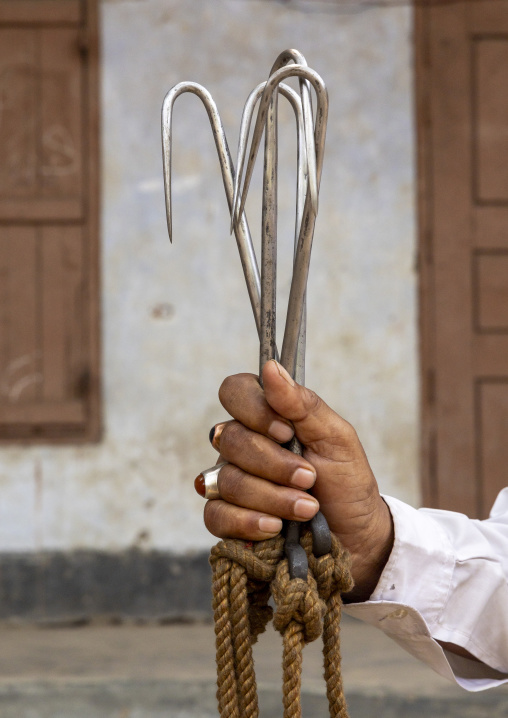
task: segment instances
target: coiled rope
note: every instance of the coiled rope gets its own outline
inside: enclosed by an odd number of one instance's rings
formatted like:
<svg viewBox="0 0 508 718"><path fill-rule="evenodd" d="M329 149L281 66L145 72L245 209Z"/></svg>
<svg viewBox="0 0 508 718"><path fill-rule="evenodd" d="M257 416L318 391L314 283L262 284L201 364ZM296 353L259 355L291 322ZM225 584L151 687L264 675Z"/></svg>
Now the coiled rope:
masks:
<svg viewBox="0 0 508 718"><path fill-rule="evenodd" d="M221 541L212 548L210 559L213 572L213 604L216 640L217 680L217 698L220 718L258 718L259 711L252 646L271 620L283 639L283 696L284 718L301 718L301 698L302 653L304 645L323 635L324 674L331 718L349 718L342 685L340 643L341 593L349 591L353 587L350 556L332 533L332 552L318 558L312 554L312 533L307 529L302 532L301 543L308 556L309 568L307 581L298 578L290 579L287 560L284 556L284 539L280 536L260 542L248 542L230 539ZM268 604L271 595L276 607L275 614Z"/></svg>

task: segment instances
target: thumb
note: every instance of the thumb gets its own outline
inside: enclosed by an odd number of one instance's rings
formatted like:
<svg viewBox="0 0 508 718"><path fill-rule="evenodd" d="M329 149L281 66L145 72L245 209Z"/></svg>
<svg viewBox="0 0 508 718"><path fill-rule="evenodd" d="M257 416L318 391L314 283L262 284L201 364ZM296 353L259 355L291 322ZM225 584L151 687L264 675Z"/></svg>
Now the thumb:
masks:
<svg viewBox="0 0 508 718"><path fill-rule="evenodd" d="M270 360L264 365L262 376L265 395L268 404L279 414L293 423L297 437L306 447L326 456L332 448L332 453L341 452L350 446L351 440L356 433L351 425L337 414L314 392L296 383L282 365L274 360ZM329 445L328 451L324 451L323 443Z"/></svg>
<svg viewBox="0 0 508 718"><path fill-rule="evenodd" d="M272 360L265 364L262 375L265 397L269 405L280 415L293 423L296 435L304 445L304 457L314 465L318 478L311 492L318 501L331 529L351 553L353 562L353 575L358 587L354 600L365 600L373 591L389 556L393 543L393 526L389 509L381 497L375 479L360 441L353 427L333 411L317 394L295 382L281 365Z"/></svg>

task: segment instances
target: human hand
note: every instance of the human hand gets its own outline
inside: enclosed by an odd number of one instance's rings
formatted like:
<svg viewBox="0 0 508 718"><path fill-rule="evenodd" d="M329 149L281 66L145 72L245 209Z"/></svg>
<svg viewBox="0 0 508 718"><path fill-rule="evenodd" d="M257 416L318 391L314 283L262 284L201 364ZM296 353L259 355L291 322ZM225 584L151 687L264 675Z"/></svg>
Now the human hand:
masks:
<svg viewBox="0 0 508 718"><path fill-rule="evenodd" d="M331 409L312 391L295 383L279 363L270 360L263 369L263 390L254 374L240 374L228 377L219 390L220 401L234 420L216 425L212 443L220 453L219 460L229 462L219 471L218 486L221 498L206 502L204 513L205 525L212 534L221 538L239 538L249 540L262 540L276 535L282 528L282 519L308 521L320 508L331 529L351 555L355 588L346 596L349 601L366 600L375 588L393 546L393 524L388 507L381 497L365 453L354 428ZM304 446L303 458L279 445L290 440L294 433Z"/></svg>

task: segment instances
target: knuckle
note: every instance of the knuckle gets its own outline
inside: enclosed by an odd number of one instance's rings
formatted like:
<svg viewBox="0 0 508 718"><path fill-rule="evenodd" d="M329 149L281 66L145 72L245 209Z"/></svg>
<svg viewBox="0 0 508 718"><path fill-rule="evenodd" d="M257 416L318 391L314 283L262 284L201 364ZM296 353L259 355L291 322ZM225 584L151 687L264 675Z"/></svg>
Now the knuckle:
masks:
<svg viewBox="0 0 508 718"><path fill-rule="evenodd" d="M314 414L318 412L322 405L323 401L318 394L313 391L309 389L305 388L303 396L303 403L305 410L306 414Z"/></svg>
<svg viewBox="0 0 508 718"><path fill-rule="evenodd" d="M229 454L235 450L235 449L241 441L245 434L245 427L237 421L231 421L225 424L220 435L220 443L221 453L225 452Z"/></svg>
<svg viewBox="0 0 508 718"><path fill-rule="evenodd" d="M219 389L219 399L222 405L226 408L229 403L229 397L235 393L236 377L234 374L233 376L229 376L224 379Z"/></svg>
<svg viewBox="0 0 508 718"><path fill-rule="evenodd" d="M353 425L346 420L341 418L342 424L342 432L345 440L350 443L357 441L358 439L357 433Z"/></svg>
<svg viewBox="0 0 508 718"><path fill-rule="evenodd" d="M205 526L210 533L219 538L238 538L256 540L259 536L259 531L256 525L256 517L250 512L246 512L221 500L212 500L205 503L204 514L204 520Z"/></svg>
<svg viewBox="0 0 508 718"><path fill-rule="evenodd" d="M208 531L215 536L220 537L222 532L220 531L221 525L221 507L218 501L210 500L204 505L203 516L205 526Z"/></svg>
<svg viewBox="0 0 508 718"><path fill-rule="evenodd" d="M246 389L245 384L246 374L237 374L226 377L219 388L219 399L223 407L227 410L233 408L243 401Z"/></svg>
<svg viewBox="0 0 508 718"><path fill-rule="evenodd" d="M233 464L228 464L222 468L219 474L218 483L220 494L225 501L237 503L241 494L241 485L245 476L243 471Z"/></svg>
<svg viewBox="0 0 508 718"><path fill-rule="evenodd" d="M258 540L261 536L259 525L259 518L257 514L250 514L248 516L242 532L245 539L250 540Z"/></svg>
<svg viewBox="0 0 508 718"><path fill-rule="evenodd" d="M231 375L225 378L219 389L219 399L223 407L233 416L235 411L239 411L248 399L253 397L261 390L256 376L248 373L240 373L235 375Z"/></svg>

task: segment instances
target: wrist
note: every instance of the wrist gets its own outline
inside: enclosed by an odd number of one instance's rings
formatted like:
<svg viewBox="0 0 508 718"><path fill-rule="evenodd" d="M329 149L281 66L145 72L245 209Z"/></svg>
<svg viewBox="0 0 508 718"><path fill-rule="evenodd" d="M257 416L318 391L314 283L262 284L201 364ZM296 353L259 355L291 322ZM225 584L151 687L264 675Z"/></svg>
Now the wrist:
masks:
<svg viewBox="0 0 508 718"><path fill-rule="evenodd" d="M392 517L388 506L380 495L379 502L375 517L372 522L368 537L355 549L350 551L352 559L352 574L354 582L354 586L352 590L342 596L344 603L362 602L368 600L377 585L391 553L394 541L394 526Z"/></svg>

